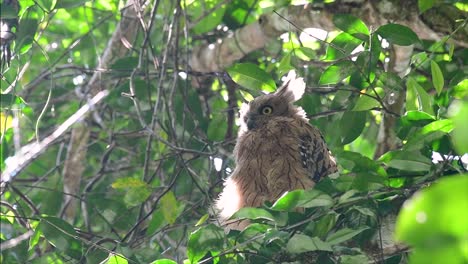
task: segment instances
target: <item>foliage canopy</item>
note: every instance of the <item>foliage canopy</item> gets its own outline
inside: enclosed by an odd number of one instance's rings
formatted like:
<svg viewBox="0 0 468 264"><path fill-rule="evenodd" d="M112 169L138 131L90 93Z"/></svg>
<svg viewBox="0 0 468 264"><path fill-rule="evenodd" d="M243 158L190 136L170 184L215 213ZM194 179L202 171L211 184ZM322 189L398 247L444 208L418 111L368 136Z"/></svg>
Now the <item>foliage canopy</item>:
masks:
<svg viewBox="0 0 468 264"><path fill-rule="evenodd" d="M435 1L412 1L414 16L435 12L445 6L464 12L465 17L454 22L454 28L445 28L443 38L429 40L421 38L413 27L391 19L379 26L372 26L363 18L351 13L332 13L333 30L299 28L279 12L300 4L295 1L212 0L196 1L149 1L136 7L136 28L121 26L135 6L116 1L61 0L21 1L15 42L12 46L13 60L1 72L1 163L2 177L0 215L1 262L8 263L246 263L298 262L303 263L405 263L408 259L413 263L426 263L430 260L443 260L447 263L466 263L468 259L467 191L468 113L467 48L453 43L454 38L466 32L468 5L449 1L436 5ZM340 167L340 172L322 181L312 190L294 190L260 208L243 208L234 217L250 219L251 223L245 230L226 232L214 222L210 207L234 165L231 154L236 134L236 111L242 101L276 89L283 75L293 69L306 80L307 93L298 103L322 132ZM215 71L194 69L192 50L207 44L221 43L262 20L267 15L273 15L283 22L288 31L279 37L270 37L264 46L248 53ZM80 110L90 106L89 101L101 90L110 91L105 99L89 108L87 117L74 120L72 129L45 145L40 145ZM319 12L330 12L328 7L338 1L311 1L310 8ZM119 37L116 46L108 39L121 30L134 31L134 39ZM6 8L3 0L2 19L16 18L16 10ZM28 157L27 146L40 146L44 149L33 157ZM8 175L9 169L30 158L30 163ZM119 55L104 61L104 53ZM244 47L243 39L237 39L238 47ZM299 214L296 208L306 208Z"/></svg>

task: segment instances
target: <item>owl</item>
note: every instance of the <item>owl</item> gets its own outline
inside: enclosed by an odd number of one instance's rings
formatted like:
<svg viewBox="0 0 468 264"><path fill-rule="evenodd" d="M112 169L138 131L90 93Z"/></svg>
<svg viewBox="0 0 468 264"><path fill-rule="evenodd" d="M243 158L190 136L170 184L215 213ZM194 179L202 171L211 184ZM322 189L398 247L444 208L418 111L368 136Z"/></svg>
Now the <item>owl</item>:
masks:
<svg viewBox="0 0 468 264"><path fill-rule="evenodd" d="M300 99L304 93L305 84L302 78L296 78L295 71L290 71L283 85L274 93L259 96L247 104L243 104L239 112L240 116L240 127L234 153L236 167L224 183L224 189L215 203L215 209L222 224L227 224L227 220L239 209L245 207L259 207L266 201L273 202L286 192L297 189L310 189L322 178L337 171L336 163L329 150L319 130L310 125L302 108L292 104ZM228 228L241 229L245 228L245 224L228 224Z"/></svg>

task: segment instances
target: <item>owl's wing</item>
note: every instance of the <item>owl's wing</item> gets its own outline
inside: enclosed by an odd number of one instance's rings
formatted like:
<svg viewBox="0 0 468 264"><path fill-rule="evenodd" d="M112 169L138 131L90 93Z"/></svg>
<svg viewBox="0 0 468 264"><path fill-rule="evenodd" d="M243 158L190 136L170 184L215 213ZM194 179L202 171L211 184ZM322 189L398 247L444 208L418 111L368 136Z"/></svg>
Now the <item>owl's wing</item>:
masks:
<svg viewBox="0 0 468 264"><path fill-rule="evenodd" d="M336 163L329 150L319 130L313 127L309 127L309 133L300 136L299 150L303 167L308 171L310 177L313 181L317 183L322 178L337 171Z"/></svg>

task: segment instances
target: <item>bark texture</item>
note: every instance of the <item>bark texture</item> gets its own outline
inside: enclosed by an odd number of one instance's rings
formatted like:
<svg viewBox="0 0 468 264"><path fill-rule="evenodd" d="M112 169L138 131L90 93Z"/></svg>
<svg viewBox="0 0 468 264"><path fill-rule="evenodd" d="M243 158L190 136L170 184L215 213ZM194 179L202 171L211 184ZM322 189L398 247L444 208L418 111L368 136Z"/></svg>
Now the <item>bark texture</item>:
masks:
<svg viewBox="0 0 468 264"><path fill-rule="evenodd" d="M336 3L319 6L310 5L296 6L289 6L281 9L276 12L263 15L259 20L236 31L231 35L215 43L210 43L194 48L189 62L193 71L206 72L221 71L250 52L264 47L273 38L277 37L286 32L294 30L301 30L307 28L319 28L327 31L336 30L333 21L334 14L351 14L363 20L370 28L375 30L380 26L391 22L404 25L412 29L420 39L439 40L448 34L452 34L450 41L461 47L468 47L468 27L458 20L467 18L467 14L450 5L440 5L433 8L420 15L417 5L417 1L390 0L380 1L337 1Z"/></svg>
<svg viewBox="0 0 468 264"><path fill-rule="evenodd" d="M79 196L81 182L86 165L86 158L90 128L86 126L86 122L82 122L72 129L72 135L68 146L67 157L64 164L63 176L64 178L64 191L68 193L68 197L64 199L64 203L65 215L70 222L75 218L78 206L77 207L78 200L72 197ZM109 41L106 49L99 60L97 69L108 69L115 60L124 56L128 53L137 35L139 26L138 13L141 12L141 3L137 0L129 0L125 8L122 13L122 18L115 31ZM97 70L93 75L85 88L85 92L90 96L94 96L100 91L109 89L111 83L101 81L101 74Z"/></svg>

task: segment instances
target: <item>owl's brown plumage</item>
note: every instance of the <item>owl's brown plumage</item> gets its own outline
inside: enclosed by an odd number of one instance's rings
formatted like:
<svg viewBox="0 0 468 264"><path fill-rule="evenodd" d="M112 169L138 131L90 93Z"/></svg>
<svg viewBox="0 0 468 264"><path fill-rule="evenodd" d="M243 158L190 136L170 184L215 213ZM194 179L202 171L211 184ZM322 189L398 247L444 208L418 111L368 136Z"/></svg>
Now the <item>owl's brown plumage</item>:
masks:
<svg viewBox="0 0 468 264"><path fill-rule="evenodd" d="M242 207L259 207L266 201L274 201L287 191L312 188L321 178L337 171L336 163L330 153L325 142L318 129L309 124L304 111L299 107L292 104L301 98L304 92L305 85L301 77L297 79L293 71L288 74L285 84L274 93L260 96L256 98L247 105L243 105L240 111L240 127L237 141L234 151L236 167L225 183L225 187L215 204L220 220L224 222Z"/></svg>

